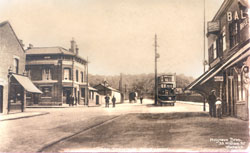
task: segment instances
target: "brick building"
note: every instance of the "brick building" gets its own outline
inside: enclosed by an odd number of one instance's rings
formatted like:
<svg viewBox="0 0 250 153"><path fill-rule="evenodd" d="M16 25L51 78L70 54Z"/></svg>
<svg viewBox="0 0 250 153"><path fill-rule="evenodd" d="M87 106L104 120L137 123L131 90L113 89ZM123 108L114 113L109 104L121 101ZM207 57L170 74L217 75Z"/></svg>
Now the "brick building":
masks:
<svg viewBox="0 0 250 153"><path fill-rule="evenodd" d="M67 104L68 102L67 100L71 94L75 99L76 104L85 104L86 95L88 95L84 93L88 91L85 90L87 84L86 79L86 75L87 61L78 55L79 50L74 39L71 42L71 48L68 50L64 48L60 47L33 47L31 44L26 51L26 68L28 75L31 79L34 84L36 84L43 93L44 94L32 96L27 94L27 101L28 105L32 105L36 104L43 105L58 105Z"/></svg>
<svg viewBox="0 0 250 153"><path fill-rule="evenodd" d="M248 108L249 104L249 76L250 56L249 58L250 53L249 49L250 47L249 40L249 5L248 0L225 0L211 22L208 22L208 31L207 36L208 40L209 66L209 70L189 85L186 89L195 90L200 92L206 99L212 89L216 91L216 96L222 98L223 116L232 116L240 118L244 120L248 120L249 112Z"/></svg>
<svg viewBox="0 0 250 153"><path fill-rule="evenodd" d="M0 59L1 63L0 70L0 113L17 112L23 111L26 105L26 101L25 97L26 93L35 93L39 94L42 92L36 88L29 78L25 76L25 52L23 48L23 45L17 37L13 29L8 21L4 22L0 23Z"/></svg>

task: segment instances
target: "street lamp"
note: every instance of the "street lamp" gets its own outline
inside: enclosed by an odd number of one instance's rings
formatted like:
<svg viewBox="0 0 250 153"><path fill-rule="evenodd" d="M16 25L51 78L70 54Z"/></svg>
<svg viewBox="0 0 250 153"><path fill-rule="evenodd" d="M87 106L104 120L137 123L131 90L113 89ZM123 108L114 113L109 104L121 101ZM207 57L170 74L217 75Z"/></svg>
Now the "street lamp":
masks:
<svg viewBox="0 0 250 153"><path fill-rule="evenodd" d="M7 75L8 79L8 109L7 107L8 111L9 114L10 111L10 94L11 82L10 84L11 80L10 80L13 73L13 70L11 66L8 68L8 77Z"/></svg>

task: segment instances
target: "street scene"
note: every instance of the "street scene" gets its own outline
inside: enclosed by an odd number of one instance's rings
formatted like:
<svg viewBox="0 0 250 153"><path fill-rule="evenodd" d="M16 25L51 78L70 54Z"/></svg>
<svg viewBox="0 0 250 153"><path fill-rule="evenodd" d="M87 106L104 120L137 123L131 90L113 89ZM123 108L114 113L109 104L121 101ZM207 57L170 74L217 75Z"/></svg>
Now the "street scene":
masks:
<svg viewBox="0 0 250 153"><path fill-rule="evenodd" d="M64 0L38 0L34 1L24 0L1 0L0 5L0 128L0 152L184 152L188 151L203 152L249 152L249 132L250 56L249 11L250 5L248 0L123 0Z"/></svg>

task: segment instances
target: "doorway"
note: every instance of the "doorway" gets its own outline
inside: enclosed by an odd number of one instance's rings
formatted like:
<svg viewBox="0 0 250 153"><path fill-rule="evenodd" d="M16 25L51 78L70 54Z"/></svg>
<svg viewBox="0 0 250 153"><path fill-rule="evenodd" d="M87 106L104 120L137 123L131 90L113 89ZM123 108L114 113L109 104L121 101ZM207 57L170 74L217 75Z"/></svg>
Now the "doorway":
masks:
<svg viewBox="0 0 250 153"><path fill-rule="evenodd" d="M3 86L0 86L0 113L3 113Z"/></svg>
<svg viewBox="0 0 250 153"><path fill-rule="evenodd" d="M99 95L96 95L96 105L99 105Z"/></svg>

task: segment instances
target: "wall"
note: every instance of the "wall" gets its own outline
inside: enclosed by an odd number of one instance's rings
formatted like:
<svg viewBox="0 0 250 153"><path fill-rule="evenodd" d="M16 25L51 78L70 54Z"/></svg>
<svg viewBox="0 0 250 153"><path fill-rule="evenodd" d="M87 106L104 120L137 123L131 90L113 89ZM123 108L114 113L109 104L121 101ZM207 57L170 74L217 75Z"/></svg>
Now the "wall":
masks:
<svg viewBox="0 0 250 153"><path fill-rule="evenodd" d="M7 79L8 72L8 68L11 66L13 69L13 59L14 57L18 57L19 59L19 74L22 74L25 69L25 55L24 51L22 47L19 43L16 37L14 32L8 22L6 24L2 23L0 26L0 59L1 63L0 72L0 85L3 85L4 90L3 93L3 113L5 114L7 113L8 93L8 77Z"/></svg>

